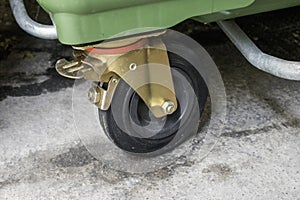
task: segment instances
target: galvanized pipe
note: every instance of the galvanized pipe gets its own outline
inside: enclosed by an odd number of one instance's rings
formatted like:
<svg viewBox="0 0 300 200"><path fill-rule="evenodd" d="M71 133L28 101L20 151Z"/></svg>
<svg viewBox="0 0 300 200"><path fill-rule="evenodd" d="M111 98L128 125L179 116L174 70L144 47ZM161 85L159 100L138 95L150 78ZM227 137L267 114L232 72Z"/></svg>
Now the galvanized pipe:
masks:
<svg viewBox="0 0 300 200"><path fill-rule="evenodd" d="M24 4L23 0L10 0L10 5L14 16L18 24L23 30L32 35L39 38L46 39L57 39L57 34L55 26L51 25L46 25L40 24L34 21L29 17L25 7Z"/></svg>
<svg viewBox="0 0 300 200"><path fill-rule="evenodd" d="M237 24L233 21L221 21L217 22L220 27L229 38L244 56L251 64L261 70L271 74L278 77L290 80L300 81L300 62L289 61L272 56L265 53L260 50L251 40Z"/></svg>

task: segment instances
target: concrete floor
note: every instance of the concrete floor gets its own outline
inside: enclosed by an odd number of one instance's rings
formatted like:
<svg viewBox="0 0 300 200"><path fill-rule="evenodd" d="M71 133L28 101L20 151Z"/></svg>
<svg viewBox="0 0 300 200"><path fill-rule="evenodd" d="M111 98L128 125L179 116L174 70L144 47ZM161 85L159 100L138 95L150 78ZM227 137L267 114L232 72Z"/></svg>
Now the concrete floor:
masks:
<svg viewBox="0 0 300 200"><path fill-rule="evenodd" d="M71 102L73 82L58 76L52 66L56 59L70 55L70 49L54 41L39 40L23 34L16 35L16 32L6 33L5 37L10 39L12 45L11 50L7 55L2 54L0 64L0 199L144 199L300 199L300 83L276 78L251 67L220 31L214 28L210 33L192 30L189 34L203 44L216 62L221 72L226 87L228 108L227 120L220 139L216 146L204 160L199 155L202 143L194 142L188 152L173 164L155 172L143 174L130 174L109 169L91 156L80 141L73 124ZM289 50L281 53L284 58L290 56ZM300 54L290 54L300 61ZM288 50L293 43L284 45ZM288 31L284 33L289 37L292 33ZM300 50L295 46L294 53ZM190 26L188 22L181 26Z"/></svg>

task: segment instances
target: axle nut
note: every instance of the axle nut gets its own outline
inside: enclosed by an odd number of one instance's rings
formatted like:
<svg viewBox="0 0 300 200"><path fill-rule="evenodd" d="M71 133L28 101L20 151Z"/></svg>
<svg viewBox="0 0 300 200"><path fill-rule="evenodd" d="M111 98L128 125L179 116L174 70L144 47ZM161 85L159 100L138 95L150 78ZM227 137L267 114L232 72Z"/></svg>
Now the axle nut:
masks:
<svg viewBox="0 0 300 200"><path fill-rule="evenodd" d="M166 114L172 114L173 113L175 108L175 104L171 101L165 101L162 106L163 109Z"/></svg>

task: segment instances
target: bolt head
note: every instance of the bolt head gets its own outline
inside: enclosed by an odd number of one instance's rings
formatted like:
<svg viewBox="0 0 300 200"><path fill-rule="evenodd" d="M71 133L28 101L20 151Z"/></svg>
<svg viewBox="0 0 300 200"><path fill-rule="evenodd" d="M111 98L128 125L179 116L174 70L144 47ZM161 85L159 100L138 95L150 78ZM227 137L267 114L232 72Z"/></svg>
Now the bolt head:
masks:
<svg viewBox="0 0 300 200"><path fill-rule="evenodd" d="M98 103L99 101L99 93L96 87L92 87L88 92L88 97L90 101L94 104Z"/></svg>

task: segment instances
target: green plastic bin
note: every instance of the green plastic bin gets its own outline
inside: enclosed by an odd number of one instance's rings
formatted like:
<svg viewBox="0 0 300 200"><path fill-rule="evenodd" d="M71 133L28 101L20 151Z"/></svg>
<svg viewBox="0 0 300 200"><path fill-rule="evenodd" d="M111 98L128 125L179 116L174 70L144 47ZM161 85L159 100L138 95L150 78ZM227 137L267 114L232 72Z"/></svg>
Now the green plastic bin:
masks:
<svg viewBox="0 0 300 200"><path fill-rule="evenodd" d="M300 5L300 0L208 0L113 0L38 0L39 4L49 13L56 27L60 42L72 45L90 43L110 38L117 34L128 30L141 28L152 27L159 29L164 28L168 28L186 19L191 18L203 22L210 22L238 17L251 14Z"/></svg>

